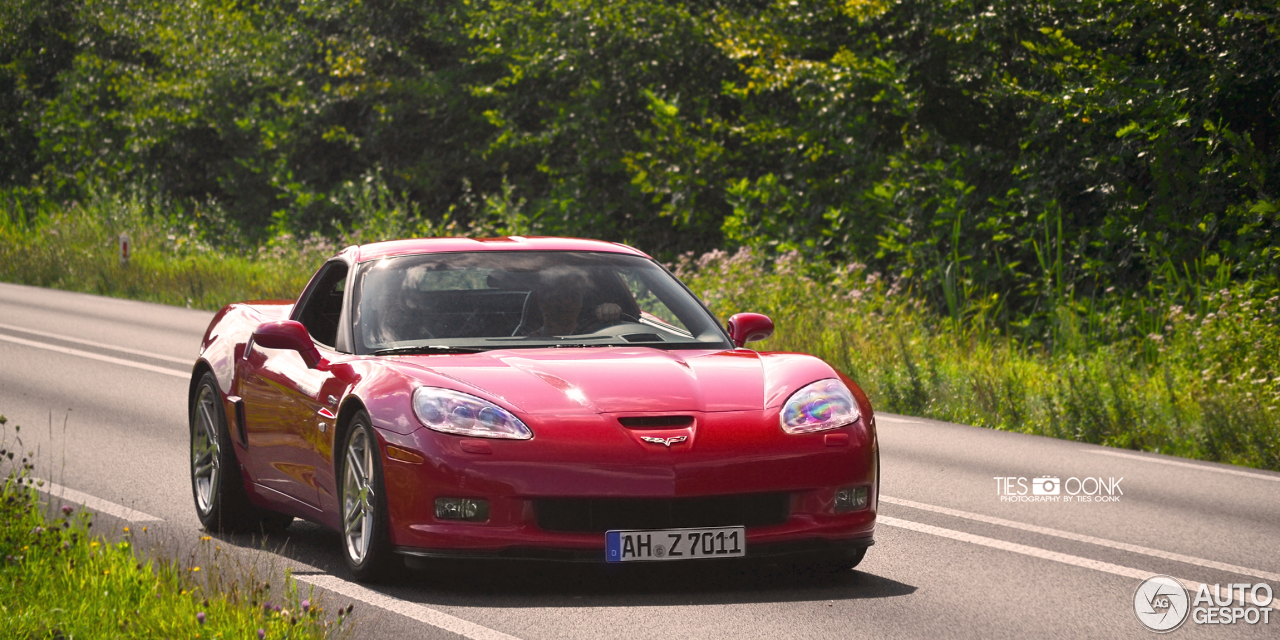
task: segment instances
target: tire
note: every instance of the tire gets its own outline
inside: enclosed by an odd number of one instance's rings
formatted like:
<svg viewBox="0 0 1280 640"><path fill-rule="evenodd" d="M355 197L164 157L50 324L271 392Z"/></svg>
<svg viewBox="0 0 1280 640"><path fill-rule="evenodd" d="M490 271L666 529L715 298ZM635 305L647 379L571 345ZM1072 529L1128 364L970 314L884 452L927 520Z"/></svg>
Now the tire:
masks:
<svg viewBox="0 0 1280 640"><path fill-rule="evenodd" d="M397 567L398 556L391 549L383 475L378 441L366 412L361 411L353 417L342 443L342 454L337 469L340 486L341 543L343 556L355 580L361 582L373 582L387 579Z"/></svg>
<svg viewBox="0 0 1280 640"><path fill-rule="evenodd" d="M199 520L207 531L219 533L233 533L272 532L286 528L293 518L257 507L250 502L243 483L243 479L230 436L216 379L212 373L206 372L200 379L190 407L191 464L190 469L194 502Z"/></svg>

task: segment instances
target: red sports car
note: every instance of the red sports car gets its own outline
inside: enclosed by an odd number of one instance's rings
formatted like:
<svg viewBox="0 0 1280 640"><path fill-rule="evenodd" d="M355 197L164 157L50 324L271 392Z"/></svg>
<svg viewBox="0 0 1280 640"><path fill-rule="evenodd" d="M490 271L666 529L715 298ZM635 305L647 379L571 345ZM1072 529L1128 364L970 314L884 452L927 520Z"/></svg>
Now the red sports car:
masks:
<svg viewBox="0 0 1280 640"><path fill-rule="evenodd" d="M773 323L762 314L735 314L724 327L682 283L649 256L624 245L571 238L412 239L349 247L320 267L297 301L250 301L222 308L206 332L190 384L191 479L198 516L210 531L279 529L297 516L340 531L344 557L357 580L374 579L408 558L521 558L607 562L786 557L823 570L849 569L860 561L873 540L878 492L878 449L872 408L859 386L824 362L806 354L753 352L742 345L771 335Z"/></svg>

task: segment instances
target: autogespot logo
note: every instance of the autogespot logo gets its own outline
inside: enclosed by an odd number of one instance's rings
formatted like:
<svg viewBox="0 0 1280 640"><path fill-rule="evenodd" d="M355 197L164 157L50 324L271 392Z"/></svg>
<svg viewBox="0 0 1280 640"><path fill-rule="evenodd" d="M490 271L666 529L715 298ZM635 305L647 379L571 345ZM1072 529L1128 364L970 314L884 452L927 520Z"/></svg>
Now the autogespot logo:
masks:
<svg viewBox="0 0 1280 640"><path fill-rule="evenodd" d="M1178 629L1189 618L1197 625L1269 624L1274 599L1272 587L1266 583L1246 584L1211 585L1201 583L1193 600L1181 581L1166 575L1155 575L1142 582L1134 593L1133 603L1135 614L1142 625L1153 632L1166 633Z"/></svg>
<svg viewBox="0 0 1280 640"><path fill-rule="evenodd" d="M1186 589L1177 579L1164 575L1156 575L1141 583L1134 594L1134 610L1138 619L1147 629L1159 633L1171 632L1181 626L1187 619L1190 611L1189 606L1190 597Z"/></svg>

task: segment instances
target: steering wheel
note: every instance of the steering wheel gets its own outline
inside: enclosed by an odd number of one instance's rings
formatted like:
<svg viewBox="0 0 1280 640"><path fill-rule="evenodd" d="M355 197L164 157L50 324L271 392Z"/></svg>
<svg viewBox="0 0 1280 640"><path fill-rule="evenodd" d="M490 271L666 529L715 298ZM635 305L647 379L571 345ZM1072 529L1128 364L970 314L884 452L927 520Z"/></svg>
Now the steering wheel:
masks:
<svg viewBox="0 0 1280 640"><path fill-rule="evenodd" d="M619 308L617 316L602 319L598 318L593 322L585 327L576 328L575 332L579 334L587 334L594 333L605 328L626 322L639 322L639 318L623 312ZM612 303L605 303L596 307L597 314L600 312L600 308Z"/></svg>

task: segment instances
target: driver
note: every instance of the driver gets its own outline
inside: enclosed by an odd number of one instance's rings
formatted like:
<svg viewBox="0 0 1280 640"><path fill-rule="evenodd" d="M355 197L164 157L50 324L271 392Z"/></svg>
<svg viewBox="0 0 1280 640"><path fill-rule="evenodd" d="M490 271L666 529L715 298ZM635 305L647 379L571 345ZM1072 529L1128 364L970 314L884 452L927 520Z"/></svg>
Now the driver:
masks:
<svg viewBox="0 0 1280 640"><path fill-rule="evenodd" d="M583 295L588 286L587 278L582 274L577 272L565 274L544 274L543 283L537 293L537 302L543 318L543 326L530 334L531 336L544 337L572 335L577 331L583 304ZM594 321L591 325L617 323L621 314L621 307L617 304L608 302L597 305L593 311Z"/></svg>

